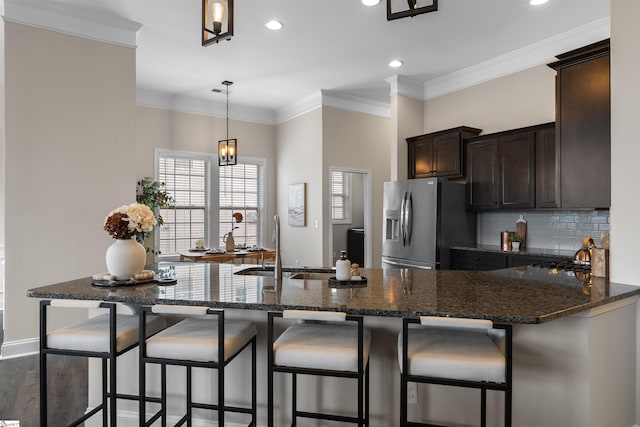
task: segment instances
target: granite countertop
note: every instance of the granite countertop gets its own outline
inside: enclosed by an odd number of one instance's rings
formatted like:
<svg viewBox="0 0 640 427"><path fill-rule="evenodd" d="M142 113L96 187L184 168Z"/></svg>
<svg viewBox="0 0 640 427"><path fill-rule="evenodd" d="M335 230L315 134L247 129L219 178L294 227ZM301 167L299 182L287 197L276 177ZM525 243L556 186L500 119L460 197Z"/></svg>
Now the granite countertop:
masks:
<svg viewBox="0 0 640 427"><path fill-rule="evenodd" d="M424 315L449 316L489 319L499 323L528 324L542 323L640 294L640 287L594 280L592 286L584 286L572 273L551 271L537 267L520 267L488 272L426 270L410 269L361 269L362 275L368 279L366 285L329 285L326 280L306 280L283 278L281 286L276 286L272 277L237 275L237 271L256 266L207 263L162 263L155 268L165 274L174 274L178 283L173 285L145 284L108 288L93 286L89 277L31 289L26 293L30 298L98 300L148 305L155 304L197 305L221 308L260 310L302 309L338 311L361 315L394 317Z"/></svg>
<svg viewBox="0 0 640 427"><path fill-rule="evenodd" d="M576 252L572 250L548 249L544 248L528 248L517 251L506 251L502 250L500 245L479 245L457 246L453 246L449 248L451 249L483 252L502 253L506 253L514 255L544 256L552 256L560 258L573 258Z"/></svg>

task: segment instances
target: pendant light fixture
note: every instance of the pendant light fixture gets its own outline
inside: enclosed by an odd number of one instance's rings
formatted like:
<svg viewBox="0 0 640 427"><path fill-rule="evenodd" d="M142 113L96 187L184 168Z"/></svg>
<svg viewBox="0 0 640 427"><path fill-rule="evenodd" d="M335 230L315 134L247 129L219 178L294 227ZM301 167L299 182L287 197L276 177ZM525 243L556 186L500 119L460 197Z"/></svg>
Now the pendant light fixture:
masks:
<svg viewBox="0 0 640 427"><path fill-rule="evenodd" d="M237 164L237 139L229 139L229 86L234 83L226 80L221 83L226 86L226 140L218 140L218 150L219 166L228 166Z"/></svg>
<svg viewBox="0 0 640 427"><path fill-rule="evenodd" d="M436 11L438 10L438 0L387 0L387 21L408 17L413 17L420 14Z"/></svg>
<svg viewBox="0 0 640 427"><path fill-rule="evenodd" d="M206 46L212 43L217 43L221 40L230 40L233 35L233 0L202 0L202 46Z"/></svg>

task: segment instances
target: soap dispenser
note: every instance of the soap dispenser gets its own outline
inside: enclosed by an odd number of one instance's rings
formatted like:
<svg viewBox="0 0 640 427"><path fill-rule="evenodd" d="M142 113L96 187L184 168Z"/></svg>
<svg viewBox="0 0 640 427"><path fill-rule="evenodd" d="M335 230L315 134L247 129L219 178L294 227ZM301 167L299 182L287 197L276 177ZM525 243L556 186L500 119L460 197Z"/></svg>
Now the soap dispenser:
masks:
<svg viewBox="0 0 640 427"><path fill-rule="evenodd" d="M347 259L347 255L346 251L341 251L340 259L336 260L336 279L339 281L347 281L351 279L351 262Z"/></svg>

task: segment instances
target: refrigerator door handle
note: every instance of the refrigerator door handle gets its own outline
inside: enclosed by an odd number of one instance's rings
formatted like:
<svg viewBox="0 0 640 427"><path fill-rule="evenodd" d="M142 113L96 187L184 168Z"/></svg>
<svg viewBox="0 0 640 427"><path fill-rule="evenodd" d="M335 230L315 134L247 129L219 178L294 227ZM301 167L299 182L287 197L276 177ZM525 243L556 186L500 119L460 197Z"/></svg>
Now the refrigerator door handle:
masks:
<svg viewBox="0 0 640 427"><path fill-rule="evenodd" d="M406 230L405 221L406 203L406 199L407 193L406 190L403 194L401 203L400 214L400 229L402 237L403 246L406 246Z"/></svg>
<svg viewBox="0 0 640 427"><path fill-rule="evenodd" d="M406 236L407 245L410 245L412 233L413 212L412 205L412 195L410 191L407 194L407 201L405 205L405 210L406 218L405 222Z"/></svg>

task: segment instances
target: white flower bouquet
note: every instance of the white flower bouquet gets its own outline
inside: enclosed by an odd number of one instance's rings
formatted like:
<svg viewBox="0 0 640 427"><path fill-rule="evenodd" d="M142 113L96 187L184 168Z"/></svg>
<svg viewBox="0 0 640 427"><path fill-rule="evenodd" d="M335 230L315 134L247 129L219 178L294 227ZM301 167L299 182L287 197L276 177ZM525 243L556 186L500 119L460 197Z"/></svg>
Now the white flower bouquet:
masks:
<svg viewBox="0 0 640 427"><path fill-rule="evenodd" d="M154 214L148 206L138 203L133 203L129 205L124 205L117 208L110 212L105 221L104 228L114 239L129 239L152 231L156 221Z"/></svg>

